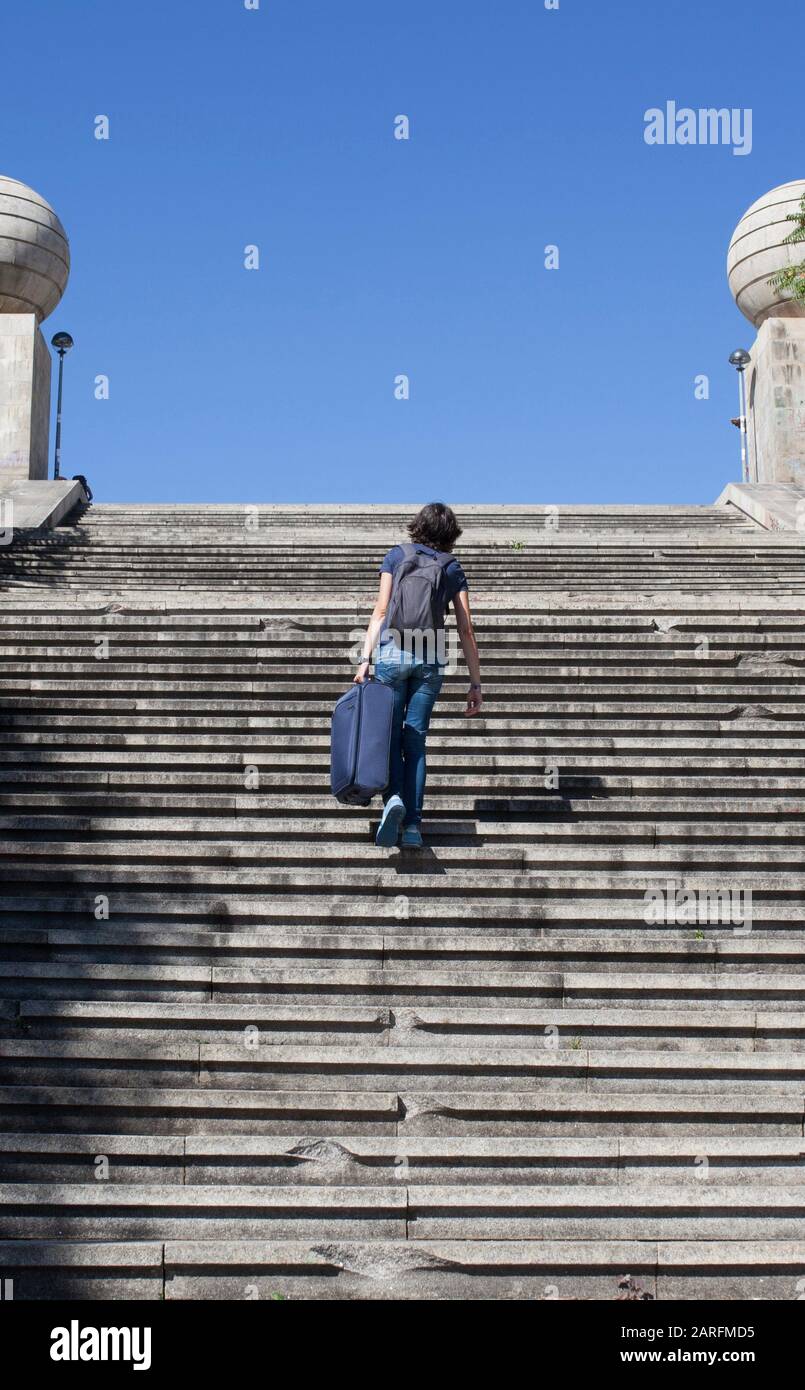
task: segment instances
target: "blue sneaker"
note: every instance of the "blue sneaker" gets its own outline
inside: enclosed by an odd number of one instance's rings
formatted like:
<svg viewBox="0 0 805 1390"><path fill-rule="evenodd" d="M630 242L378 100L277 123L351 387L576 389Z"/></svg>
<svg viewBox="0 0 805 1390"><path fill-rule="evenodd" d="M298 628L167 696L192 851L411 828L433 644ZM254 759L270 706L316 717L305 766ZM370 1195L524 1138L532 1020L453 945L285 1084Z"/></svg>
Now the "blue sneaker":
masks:
<svg viewBox="0 0 805 1390"><path fill-rule="evenodd" d="M421 833L417 826L407 826L403 828L401 840L401 847L410 849L423 847L423 842Z"/></svg>
<svg viewBox="0 0 805 1390"><path fill-rule="evenodd" d="M393 795L385 805L383 816L375 836L375 844L380 847L393 847L397 841L401 822L405 812L405 804L398 795Z"/></svg>

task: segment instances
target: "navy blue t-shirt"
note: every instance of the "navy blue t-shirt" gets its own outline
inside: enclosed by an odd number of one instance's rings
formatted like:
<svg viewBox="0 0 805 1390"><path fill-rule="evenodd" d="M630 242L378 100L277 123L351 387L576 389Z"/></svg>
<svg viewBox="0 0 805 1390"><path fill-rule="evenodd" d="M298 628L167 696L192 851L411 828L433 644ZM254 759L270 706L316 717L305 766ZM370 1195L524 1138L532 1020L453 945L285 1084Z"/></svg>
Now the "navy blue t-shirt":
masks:
<svg viewBox="0 0 805 1390"><path fill-rule="evenodd" d="M449 606L458 593L468 589L467 581L462 567L459 561L454 557L444 570L446 602ZM380 565L379 574L388 573L393 575L395 570L404 557L404 550L402 545L396 545L388 551ZM419 549L434 557L441 553L432 548L424 545L418 545ZM380 635L379 640L382 644L386 634L385 626Z"/></svg>

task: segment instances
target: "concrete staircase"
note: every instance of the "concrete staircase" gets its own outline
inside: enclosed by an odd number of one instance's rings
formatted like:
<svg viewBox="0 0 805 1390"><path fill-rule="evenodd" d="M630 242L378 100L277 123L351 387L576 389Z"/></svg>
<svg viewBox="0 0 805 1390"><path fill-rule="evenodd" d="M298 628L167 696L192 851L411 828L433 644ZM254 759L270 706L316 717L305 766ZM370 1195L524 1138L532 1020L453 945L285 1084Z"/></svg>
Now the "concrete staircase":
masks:
<svg viewBox="0 0 805 1390"><path fill-rule="evenodd" d="M97 507L76 521L0 549L0 1272L20 1298L611 1298L626 1271L659 1299L797 1299L805 1288L805 867L805 548L798 534L765 531L734 508L463 508L461 550L476 611L487 699L481 720L463 720L464 672L449 676L432 725L425 851L388 854L372 845L377 812L340 808L328 795L328 714L351 675L350 652L369 615L379 557L402 533L410 508ZM674 910L652 918L645 894L658 888Z"/></svg>

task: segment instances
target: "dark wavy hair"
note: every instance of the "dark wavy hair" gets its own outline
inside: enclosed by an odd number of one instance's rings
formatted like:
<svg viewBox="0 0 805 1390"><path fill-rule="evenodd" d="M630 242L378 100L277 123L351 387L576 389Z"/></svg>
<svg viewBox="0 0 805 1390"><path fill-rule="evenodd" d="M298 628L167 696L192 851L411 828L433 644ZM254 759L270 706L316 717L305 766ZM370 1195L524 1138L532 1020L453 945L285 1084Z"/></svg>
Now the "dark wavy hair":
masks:
<svg viewBox="0 0 805 1390"><path fill-rule="evenodd" d="M434 502L423 507L410 523L407 528L412 541L442 552L450 552L461 535L462 530L452 509L444 503Z"/></svg>

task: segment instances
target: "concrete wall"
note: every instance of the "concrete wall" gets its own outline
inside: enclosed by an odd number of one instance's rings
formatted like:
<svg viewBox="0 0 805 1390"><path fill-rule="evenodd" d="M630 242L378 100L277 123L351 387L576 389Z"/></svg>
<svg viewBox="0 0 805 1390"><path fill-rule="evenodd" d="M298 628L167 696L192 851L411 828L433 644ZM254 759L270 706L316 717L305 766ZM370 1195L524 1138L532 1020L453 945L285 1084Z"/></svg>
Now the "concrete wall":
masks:
<svg viewBox="0 0 805 1390"><path fill-rule="evenodd" d="M46 479L48 475L51 357L34 314L0 314L0 486L17 479Z"/></svg>
<svg viewBox="0 0 805 1390"><path fill-rule="evenodd" d="M805 319L771 317L762 324L752 351L752 364L747 371L748 413L749 483L769 484L774 483L805 487Z"/></svg>
<svg viewBox="0 0 805 1390"><path fill-rule="evenodd" d="M51 399L51 354L41 331L37 329L35 336L32 410L31 415L31 464L29 474L30 479L43 480L49 477L49 450Z"/></svg>

